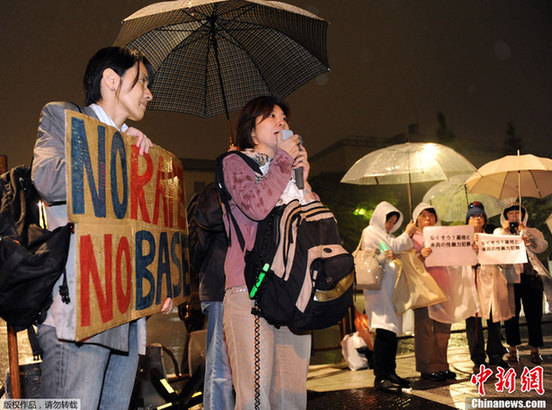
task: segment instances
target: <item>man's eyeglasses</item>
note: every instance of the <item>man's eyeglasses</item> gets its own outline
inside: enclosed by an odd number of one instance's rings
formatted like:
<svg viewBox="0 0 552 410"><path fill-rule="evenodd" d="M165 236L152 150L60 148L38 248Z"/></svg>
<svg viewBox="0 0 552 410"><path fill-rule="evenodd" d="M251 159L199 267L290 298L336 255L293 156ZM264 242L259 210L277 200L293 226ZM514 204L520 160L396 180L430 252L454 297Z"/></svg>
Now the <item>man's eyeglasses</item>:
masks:
<svg viewBox="0 0 552 410"><path fill-rule="evenodd" d="M468 218L473 219L477 219L475 218L479 219L483 218L483 215L482 214L478 214L476 215L472 215Z"/></svg>

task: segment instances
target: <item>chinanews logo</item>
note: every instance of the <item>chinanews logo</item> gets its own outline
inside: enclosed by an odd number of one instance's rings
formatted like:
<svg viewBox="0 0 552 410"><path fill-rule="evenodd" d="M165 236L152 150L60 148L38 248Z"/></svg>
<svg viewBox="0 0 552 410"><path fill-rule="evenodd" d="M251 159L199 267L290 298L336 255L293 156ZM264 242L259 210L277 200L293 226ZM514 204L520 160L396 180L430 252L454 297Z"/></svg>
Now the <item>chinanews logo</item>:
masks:
<svg viewBox="0 0 552 410"><path fill-rule="evenodd" d="M493 374L493 370L481 365L477 374L473 374L470 379L471 383L478 387L479 398L465 398L466 409L480 409L497 408L501 409L512 408L547 408L546 400L542 399L533 399L509 397L501 398L486 398L485 383ZM545 391L543 386L544 382L543 378L544 372L542 366L538 366L531 369L525 366L519 378L520 384L520 392L527 393L533 391L542 396ZM517 375L515 369L511 368L506 370L502 367L498 367L494 377L498 380L494 385L495 392L513 394L516 390L516 381Z"/></svg>
<svg viewBox="0 0 552 410"><path fill-rule="evenodd" d="M546 401L547 400L541 399L506 398L495 398L491 399L483 398L466 398L466 409L518 409L543 409L547 408Z"/></svg>
<svg viewBox="0 0 552 410"><path fill-rule="evenodd" d="M542 396L544 393L544 383L543 376L544 372L542 366L537 366L531 369L525 366L520 377L521 385L521 392L529 392L533 390ZM494 384L496 392L504 392L506 391L510 394L514 393L516 389L516 377L517 375L515 369L509 368L507 371L501 367L498 367L495 377L498 381ZM474 385L478 386L478 392L480 396L485 396L485 383L493 374L492 369L485 368L485 365L481 365L478 374L473 374L470 381Z"/></svg>

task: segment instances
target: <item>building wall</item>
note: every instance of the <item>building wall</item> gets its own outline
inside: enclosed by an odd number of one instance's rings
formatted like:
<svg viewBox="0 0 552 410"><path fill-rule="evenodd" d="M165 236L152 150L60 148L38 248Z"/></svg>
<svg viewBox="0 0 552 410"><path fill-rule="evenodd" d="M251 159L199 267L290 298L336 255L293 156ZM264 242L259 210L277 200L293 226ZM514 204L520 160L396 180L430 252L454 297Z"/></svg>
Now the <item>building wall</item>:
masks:
<svg viewBox="0 0 552 410"><path fill-rule="evenodd" d="M428 135L417 133L402 133L393 137L385 139L366 136L350 136L342 139L336 143L310 157L311 169L311 175L316 176L323 172L342 172L344 175L348 169L359 159L371 152L391 145L403 143L407 141L414 142L436 142L434 137ZM477 139L460 138L456 137L450 144L445 144L461 154L477 168L490 161L500 158L504 155L503 147L490 144L481 145ZM552 157L552 154L539 152L534 154L546 157Z"/></svg>
<svg viewBox="0 0 552 410"><path fill-rule="evenodd" d="M372 151L383 147L383 139L374 137L360 136L348 136L317 153L309 158L311 166L310 174L314 176L324 172L344 172L360 158Z"/></svg>

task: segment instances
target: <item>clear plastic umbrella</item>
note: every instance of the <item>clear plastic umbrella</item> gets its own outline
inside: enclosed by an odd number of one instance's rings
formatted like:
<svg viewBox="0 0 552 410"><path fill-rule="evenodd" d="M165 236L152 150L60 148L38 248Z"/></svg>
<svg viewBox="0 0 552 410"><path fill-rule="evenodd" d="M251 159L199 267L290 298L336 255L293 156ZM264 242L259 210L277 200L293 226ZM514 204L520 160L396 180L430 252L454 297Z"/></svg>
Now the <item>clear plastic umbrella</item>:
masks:
<svg viewBox="0 0 552 410"><path fill-rule="evenodd" d="M360 159L349 169L340 182L362 185L395 184L407 184L410 210L412 212L412 204L411 183L436 181L449 179L453 176L473 173L476 169L466 158L449 147L434 143L412 143L408 142L391 146L371 152Z"/></svg>
<svg viewBox="0 0 552 410"><path fill-rule="evenodd" d="M471 175L462 174L454 176L447 180L439 182L429 189L423 197L423 201L430 204L435 207L440 218L446 221L464 221L468 206L470 202L477 201L481 202L484 206L487 217L491 217L500 213L509 203L513 202L514 198L498 199L489 195L483 194L468 193L468 189L464 182Z"/></svg>

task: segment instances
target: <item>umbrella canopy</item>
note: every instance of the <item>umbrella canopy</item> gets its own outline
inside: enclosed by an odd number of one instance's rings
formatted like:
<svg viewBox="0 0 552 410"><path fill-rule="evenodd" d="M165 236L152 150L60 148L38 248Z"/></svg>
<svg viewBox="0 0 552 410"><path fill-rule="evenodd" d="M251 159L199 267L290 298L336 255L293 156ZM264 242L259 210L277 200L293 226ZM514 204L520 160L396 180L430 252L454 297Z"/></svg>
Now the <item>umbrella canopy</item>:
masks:
<svg viewBox="0 0 552 410"><path fill-rule="evenodd" d="M439 217L445 221L464 221L469 203L475 201L483 203L487 216L491 217L500 213L509 203L513 202L514 198L498 199L489 195L468 193L467 185L463 184L470 175L464 174L453 176L449 179L436 184L427 191L423 198L423 202L429 203L436 208Z"/></svg>
<svg viewBox="0 0 552 410"><path fill-rule="evenodd" d="M155 69L155 80L152 86L153 100L147 107L152 109L181 112L207 118L226 112L241 109L246 102L256 97L270 94L281 100L306 82L318 75L329 70L326 47L327 22L312 13L294 6L275 1L251 0L201 0L189 1L180 0L155 3L145 7L123 20L122 27L114 44L140 50L149 58Z"/></svg>
<svg viewBox="0 0 552 410"><path fill-rule="evenodd" d="M517 197L526 196L539 198L543 198L552 193L552 159L535 156L530 154L524 155L509 155L490 162L481 167L470 177L466 181L470 193L485 193L498 198Z"/></svg>
<svg viewBox="0 0 552 410"><path fill-rule="evenodd" d="M412 143L408 142L391 146L371 152L360 159L349 169L340 182L363 185L392 184L408 184L410 210L412 211L412 199L410 183L444 180L456 175L475 172L476 168L463 156L447 146L434 143Z"/></svg>
<svg viewBox="0 0 552 410"><path fill-rule="evenodd" d="M363 185L394 184L425 182L443 180L455 175L473 173L476 169L466 158L449 147L434 143L404 143L391 146L371 152L360 159L349 169L340 182Z"/></svg>

